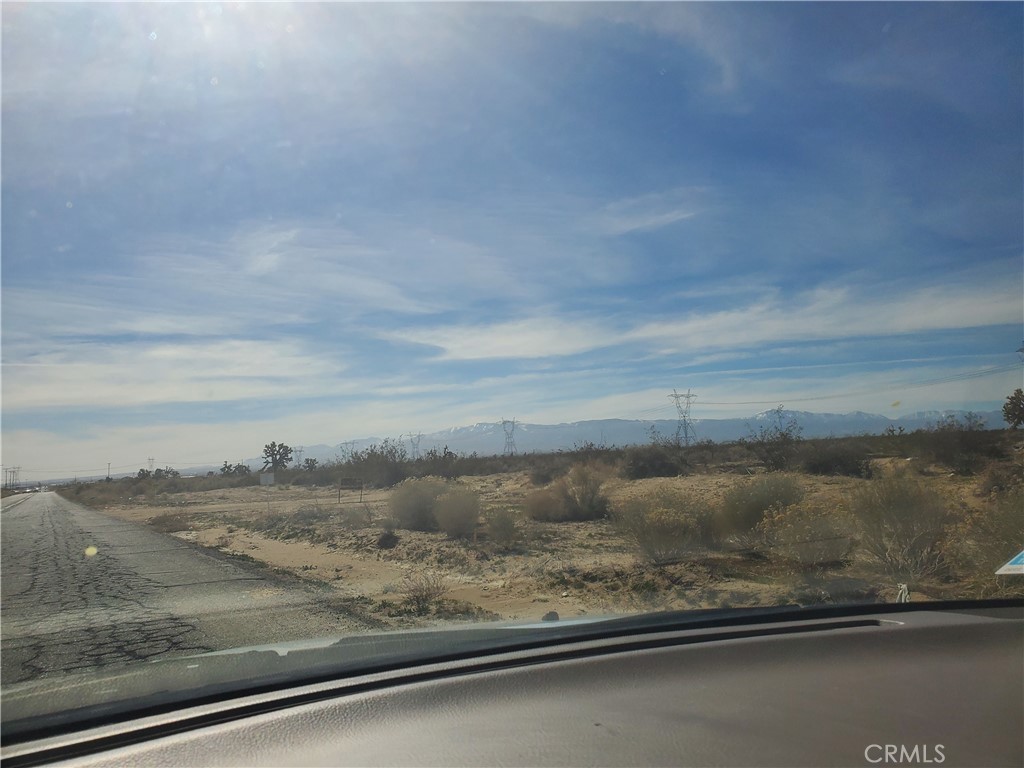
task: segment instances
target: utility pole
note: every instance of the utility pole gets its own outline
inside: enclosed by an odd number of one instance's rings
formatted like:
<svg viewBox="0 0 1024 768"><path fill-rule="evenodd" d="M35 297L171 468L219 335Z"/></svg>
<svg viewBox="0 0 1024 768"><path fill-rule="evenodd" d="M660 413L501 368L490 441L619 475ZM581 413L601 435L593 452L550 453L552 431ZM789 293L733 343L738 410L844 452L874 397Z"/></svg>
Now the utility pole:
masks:
<svg viewBox="0 0 1024 768"><path fill-rule="evenodd" d="M504 455L516 455L516 447L514 439L514 432L516 424L516 419L507 420L503 418L501 422L505 435Z"/></svg>
<svg viewBox="0 0 1024 768"><path fill-rule="evenodd" d="M111 462L107 462L107 468L106 479L110 481L110 470Z"/></svg>
<svg viewBox="0 0 1024 768"><path fill-rule="evenodd" d="M697 396L688 389L686 395L681 395L675 389L668 397L673 400L677 411L677 420L676 441L677 445L682 445L689 446L695 436L695 432L690 415L691 403ZM686 401L684 405L681 401Z"/></svg>

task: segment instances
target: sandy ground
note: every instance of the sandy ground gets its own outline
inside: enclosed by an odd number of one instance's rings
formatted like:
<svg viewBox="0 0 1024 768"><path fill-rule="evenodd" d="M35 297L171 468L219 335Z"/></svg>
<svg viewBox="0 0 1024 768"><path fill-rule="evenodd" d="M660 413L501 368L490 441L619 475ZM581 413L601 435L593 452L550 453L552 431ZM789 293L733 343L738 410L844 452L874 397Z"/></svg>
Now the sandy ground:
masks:
<svg viewBox="0 0 1024 768"><path fill-rule="evenodd" d="M487 540L486 520L495 510L519 511L524 497L535 489L525 472L460 479L459 484L473 489L481 496L481 523L472 540L451 540L443 534L397 530L399 541L392 549L377 546L388 511L389 489L361 492L296 486L254 487L168 495L150 499L136 499L104 511L124 519L151 524L168 533L316 581L341 596L360 599L383 616L402 603L406 579L418 573L440 574L448 587L447 598L497 619L537 619L552 610L564 617L649 609L786 602L802 581L765 564L732 561L722 555L717 562L694 562L653 570L641 562L632 546L606 521L578 523L539 523L518 517L522 542L514 551L503 551ZM690 491L713 504L743 475L723 472L683 477L628 481L610 476L603 487L613 503L661 487ZM862 479L799 476L809 498L840 506ZM977 503L971 480L944 474L929 479L942 493L969 506ZM881 471L891 471L898 459L877 467Z"/></svg>

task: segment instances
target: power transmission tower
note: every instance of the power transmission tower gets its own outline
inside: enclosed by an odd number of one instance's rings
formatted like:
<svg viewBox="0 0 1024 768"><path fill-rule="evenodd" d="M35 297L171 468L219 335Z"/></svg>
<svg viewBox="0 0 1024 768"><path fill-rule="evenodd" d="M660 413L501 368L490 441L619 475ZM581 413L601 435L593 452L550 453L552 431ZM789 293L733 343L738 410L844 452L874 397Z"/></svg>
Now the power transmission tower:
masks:
<svg viewBox="0 0 1024 768"><path fill-rule="evenodd" d="M505 434L505 440L504 455L516 455L516 447L514 439L514 432L516 424L515 418L508 420L503 418L501 423Z"/></svg>
<svg viewBox="0 0 1024 768"><path fill-rule="evenodd" d="M346 461L350 459L354 453L357 442L358 441L352 440L340 442L338 447L342 452L342 458Z"/></svg>
<svg viewBox="0 0 1024 768"><path fill-rule="evenodd" d="M423 435L421 432L413 433L408 433L408 437L410 444L410 456L412 460L417 460L420 456L419 446Z"/></svg>
<svg viewBox="0 0 1024 768"><path fill-rule="evenodd" d="M294 449L294 453L296 454L295 466L302 466L302 455L305 449L301 446L299 446Z"/></svg>
<svg viewBox="0 0 1024 768"><path fill-rule="evenodd" d="M676 443L682 445L689 446L695 436L695 432L690 415L691 403L697 396L688 389L685 395L680 394L675 390L668 397L673 400L677 411L677 418Z"/></svg>
<svg viewBox="0 0 1024 768"><path fill-rule="evenodd" d="M152 457L148 457L147 459L149 472L152 473L153 469L154 469L155 459Z"/></svg>

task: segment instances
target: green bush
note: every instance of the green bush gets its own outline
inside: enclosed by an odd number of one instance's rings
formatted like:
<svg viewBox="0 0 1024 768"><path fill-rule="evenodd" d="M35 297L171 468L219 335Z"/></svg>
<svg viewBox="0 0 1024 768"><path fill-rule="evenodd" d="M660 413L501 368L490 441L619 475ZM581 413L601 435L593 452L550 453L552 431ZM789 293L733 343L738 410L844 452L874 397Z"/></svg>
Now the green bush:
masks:
<svg viewBox="0 0 1024 768"><path fill-rule="evenodd" d="M770 474L737 483L724 495L721 507L715 516L714 527L716 535L720 541L732 541L748 547L753 541L755 530L762 521L766 512L771 508L783 508L799 503L803 498L804 492L799 482L790 476Z"/></svg>
<svg viewBox="0 0 1024 768"><path fill-rule="evenodd" d="M408 479L394 488L389 499L389 506L392 517L397 527L410 530L427 531L437 531L438 523L434 515L435 501L449 490L449 486L445 481L435 478Z"/></svg>
<svg viewBox="0 0 1024 768"><path fill-rule="evenodd" d="M467 538L475 532L480 510L480 500L478 494L470 489L462 488L455 488L441 495L436 499L433 510L434 516L439 527L451 538Z"/></svg>
<svg viewBox="0 0 1024 768"><path fill-rule="evenodd" d="M695 497L680 491L661 489L650 494L631 498L617 505L612 514L612 520L617 529L637 547L642 558L656 566L681 561L696 549L708 547L712 543L711 528L712 513Z"/></svg>
<svg viewBox="0 0 1024 768"><path fill-rule="evenodd" d="M943 543L944 529L952 520L944 500L934 491L926 488L917 481L904 473L875 479L853 493L851 500L851 511L859 524L863 549L888 575L905 582L918 578L936 575L944 569Z"/></svg>

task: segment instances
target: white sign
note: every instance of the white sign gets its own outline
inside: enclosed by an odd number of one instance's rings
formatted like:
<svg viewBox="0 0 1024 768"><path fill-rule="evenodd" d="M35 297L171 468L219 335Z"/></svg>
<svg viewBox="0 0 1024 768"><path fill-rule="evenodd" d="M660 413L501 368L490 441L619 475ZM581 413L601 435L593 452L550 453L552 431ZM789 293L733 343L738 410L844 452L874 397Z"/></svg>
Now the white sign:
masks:
<svg viewBox="0 0 1024 768"><path fill-rule="evenodd" d="M269 486L274 485L274 472L266 472L260 474L260 486Z"/></svg>
<svg viewBox="0 0 1024 768"><path fill-rule="evenodd" d="M1024 550L1017 555L996 571L996 575L1024 575Z"/></svg>

